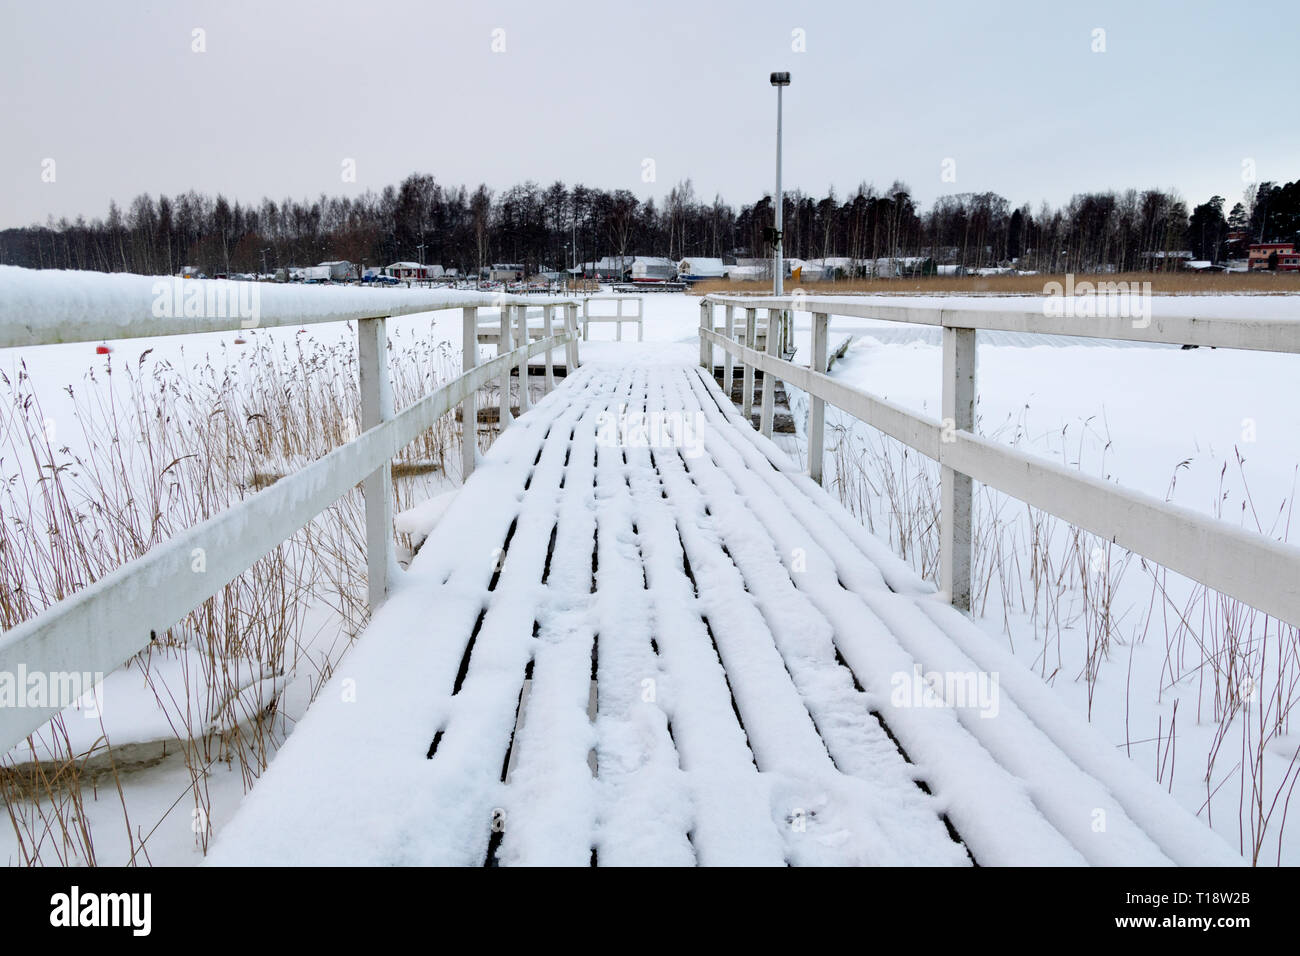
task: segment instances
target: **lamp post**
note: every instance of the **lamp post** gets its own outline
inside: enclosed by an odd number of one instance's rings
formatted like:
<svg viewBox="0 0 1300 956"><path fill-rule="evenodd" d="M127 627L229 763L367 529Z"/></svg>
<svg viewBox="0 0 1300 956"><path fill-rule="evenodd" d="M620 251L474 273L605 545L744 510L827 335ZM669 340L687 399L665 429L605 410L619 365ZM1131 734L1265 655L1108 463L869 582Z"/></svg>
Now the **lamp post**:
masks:
<svg viewBox="0 0 1300 956"><path fill-rule="evenodd" d="M790 84L790 74L786 72L772 72L770 76L770 82L777 90L776 178L774 256L774 294L779 297L783 294L783 199L781 178L782 172L782 89Z"/></svg>

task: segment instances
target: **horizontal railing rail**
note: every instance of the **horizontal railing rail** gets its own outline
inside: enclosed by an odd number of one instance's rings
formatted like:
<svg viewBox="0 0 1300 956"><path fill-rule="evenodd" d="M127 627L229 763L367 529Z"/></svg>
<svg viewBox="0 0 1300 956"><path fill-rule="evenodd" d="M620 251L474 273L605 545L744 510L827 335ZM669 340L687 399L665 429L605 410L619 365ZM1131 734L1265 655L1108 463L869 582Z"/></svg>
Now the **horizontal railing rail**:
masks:
<svg viewBox="0 0 1300 956"><path fill-rule="evenodd" d="M638 295L605 294L583 297L582 314L582 337L585 342L589 337L589 328L590 324L611 323L616 324L616 340L622 341L622 327L624 323L635 323L638 341L643 341L644 298ZM616 312L612 313L591 311L592 302L616 302ZM625 313L624 302L635 302L636 309L635 313Z"/></svg>
<svg viewBox="0 0 1300 956"><path fill-rule="evenodd" d="M36 270L0 266L0 348L215 332L385 318L467 307L497 308L524 305L539 307L538 297L445 289L369 289L245 281L188 279L74 271ZM578 305L577 298L556 298L551 305Z"/></svg>
<svg viewBox="0 0 1300 956"><path fill-rule="evenodd" d="M1042 297L1033 299L1038 305L1021 309L892 305L855 301L836 296L791 295L780 298L756 296L726 296L711 294L706 299L719 305L742 309L782 310L915 324L946 328L1069 336L1178 345L1191 345L1293 353L1300 352L1300 318L1250 318L1213 314L1136 317L1119 315L1093 316L1050 315L1045 311ZM1111 298L1122 308L1125 296Z"/></svg>
<svg viewBox="0 0 1300 956"><path fill-rule="evenodd" d="M0 672L106 674L115 670L360 483L364 492L370 606L383 601L394 573L390 459L459 404L463 410L464 477L473 472L477 459L477 392L494 380L500 381L501 428L510 424L511 370L517 370L522 407L527 407L529 360L542 353L548 355L543 389L552 389L551 355L564 348L566 369L572 371L578 365L577 301L560 300L543 305L547 336L531 343L516 333L525 320L525 305L504 296L396 292L399 299L418 298L420 302L367 300L338 307L321 299L350 290L318 289L300 302L303 313L289 321L287 312L276 313L276 326L355 319L358 323L362 434L202 523L180 533L0 635ZM150 320L118 308L139 308L139 292L112 276L77 278L78 294L70 295L51 282L46 300L30 295L37 284L23 279L25 294L14 296L8 270L0 270L0 328L20 319L19 308L44 310L27 335L58 341L99 340L99 331L113 328L117 338L180 333L180 329L163 333L149 326ZM461 307L465 360L462 374L399 412L393 412L385 335L387 316ZM59 708L0 706L0 754L54 717ZM500 308L503 335L497 358L478 364L477 312L479 305ZM72 333L80 338L60 338L53 317L78 306L93 315ZM552 335L554 309L564 308L563 332ZM95 296L96 278L113 290L102 299Z"/></svg>
<svg viewBox="0 0 1300 956"><path fill-rule="evenodd" d="M755 368L764 374L765 389L777 377L810 395L808 434L810 475L820 483L824 450L824 405L828 403L938 462L941 467L940 582L953 605L970 610L971 480L975 480L1047 512L1289 624L1300 627L1300 548L1229 524L1159 498L1081 474L1040 457L974 434L975 333L986 328L1076 336L1094 334L1082 319L1069 320L1068 326L1013 327L1033 313L919 309L908 318L909 307L868 305L825 297L709 297L701 303L701 365L713 370L712 348L725 352L724 387L730 395L737 358L745 370L747 401ZM831 314L942 326L944 330L943 419L921 415L826 375L827 338ZM1173 344L1192 331L1203 342L1238 348L1300 352L1300 321L1225 319L1152 320L1140 340ZM789 311L813 309L811 366L798 365L752 347L758 307ZM724 333L714 331L712 310L718 304L728 311ZM743 330L735 329L733 309L745 311ZM772 420L764 415L759 425L770 438Z"/></svg>

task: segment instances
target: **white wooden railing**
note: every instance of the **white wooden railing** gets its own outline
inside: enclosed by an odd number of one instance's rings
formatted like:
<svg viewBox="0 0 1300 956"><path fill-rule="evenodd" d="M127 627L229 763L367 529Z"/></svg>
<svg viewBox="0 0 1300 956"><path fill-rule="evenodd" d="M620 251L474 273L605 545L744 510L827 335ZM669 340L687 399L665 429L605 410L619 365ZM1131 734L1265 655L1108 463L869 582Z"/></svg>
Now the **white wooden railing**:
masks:
<svg viewBox="0 0 1300 956"><path fill-rule="evenodd" d="M357 323L362 432L358 437L206 521L171 538L0 636L0 673L110 673L229 583L360 483L364 492L369 599L372 607L382 601L397 570L392 540L391 458L458 404L463 410L465 478L475 469L476 455L477 391L499 379L501 428L510 423L511 369L518 366L521 411L528 408L528 359L546 352L545 390L553 388L552 357L562 347L568 372L578 367L577 301L561 299L544 304L545 337L530 344L524 336L527 304L537 305L537 298L442 290L375 290L257 286L257 316L159 316L159 289L174 279L0 268L0 348L348 321ZM386 347L386 322L389 317L458 308L463 311L464 373L395 414ZM0 706L0 754L52 718L58 708ZM500 309L502 338L498 358L478 364L477 311L482 307ZM239 283L184 280L204 303L219 289L224 299ZM563 309L563 332L552 335L555 310Z"/></svg>
<svg viewBox="0 0 1300 956"><path fill-rule="evenodd" d="M972 480L979 481L1290 624L1300 627L1300 548L1228 524L1189 509L1076 472L1039 457L974 434L977 329L1295 353L1300 352L1300 319L1155 316L1140 321L1120 316L1077 318L1048 316L1042 308L997 310L880 305L834 297L744 297L709 295L700 304L700 364L712 372L714 346L724 350L724 390L731 395L737 358L743 368L747 420L751 410L754 368L764 372L760 431L771 437L774 381L778 377L811 397L807 429L809 474L820 483L823 477L825 403L829 403L941 464L940 582L949 601L962 610L970 609ZM832 315L942 327L943 367L941 420L921 415L826 375L828 327ZM792 311L812 313L812 351L810 367L783 360L775 353L778 336L768 336L766 353L753 348L758 309L767 310L769 323ZM715 332L713 310L725 308L724 332ZM740 329L734 321L737 309L745 315Z"/></svg>
<svg viewBox="0 0 1300 956"><path fill-rule="evenodd" d="M637 331L637 342L643 341L644 298L640 296L632 295L599 295L585 297L583 301L582 322L582 337L584 341L588 340L590 324L611 323L616 324L616 340L622 341L622 327L624 323L635 323ZM616 313L592 313L591 302L616 302ZM637 310L633 313L625 313L624 302L634 302Z"/></svg>

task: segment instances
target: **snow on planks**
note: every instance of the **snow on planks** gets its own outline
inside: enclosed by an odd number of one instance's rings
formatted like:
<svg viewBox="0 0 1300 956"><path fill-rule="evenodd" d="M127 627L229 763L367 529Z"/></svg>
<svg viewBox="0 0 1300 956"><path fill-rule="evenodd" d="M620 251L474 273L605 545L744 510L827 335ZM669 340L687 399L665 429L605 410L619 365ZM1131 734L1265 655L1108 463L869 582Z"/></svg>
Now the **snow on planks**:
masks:
<svg viewBox="0 0 1300 956"><path fill-rule="evenodd" d="M896 693L918 670L969 674L1020 667L954 612L769 442L754 433L700 369L673 364L584 366L500 437L365 632L215 843L214 864L768 865L1230 862L1236 854L1113 753L1017 672L992 699L962 707L922 706ZM650 415L652 442L611 441L611 423Z"/></svg>

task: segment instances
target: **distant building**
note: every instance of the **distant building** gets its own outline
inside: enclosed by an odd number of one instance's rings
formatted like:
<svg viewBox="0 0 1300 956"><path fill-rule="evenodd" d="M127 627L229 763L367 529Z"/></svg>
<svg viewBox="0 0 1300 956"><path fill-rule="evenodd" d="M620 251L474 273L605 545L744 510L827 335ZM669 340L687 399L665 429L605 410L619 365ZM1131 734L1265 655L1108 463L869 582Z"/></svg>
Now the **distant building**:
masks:
<svg viewBox="0 0 1300 956"><path fill-rule="evenodd" d="M630 270L634 257L620 256L606 256L597 261L582 263L581 271L584 278L593 278L599 281L623 281Z"/></svg>
<svg viewBox="0 0 1300 956"><path fill-rule="evenodd" d="M346 282L358 279L358 271L356 266L347 260L334 260L320 263L318 267L328 269L328 278L332 281Z"/></svg>
<svg viewBox="0 0 1300 956"><path fill-rule="evenodd" d="M643 257L637 256L632 259L629 275L630 280L635 283L663 283L674 279L678 272L677 263L670 259L659 257Z"/></svg>
<svg viewBox="0 0 1300 956"><path fill-rule="evenodd" d="M1154 271L1173 271L1181 269L1186 262L1194 261L1194 254L1189 250L1180 250L1174 251L1159 250L1142 252L1141 257L1149 270Z"/></svg>
<svg viewBox="0 0 1300 956"><path fill-rule="evenodd" d="M1226 236L1223 249L1224 257L1228 259L1246 259L1250 243L1250 238L1246 230L1229 230Z"/></svg>
<svg viewBox="0 0 1300 956"><path fill-rule="evenodd" d="M802 276L809 279L814 278L831 281L853 277L860 271L860 263L849 257L824 257L807 260L803 265Z"/></svg>
<svg viewBox="0 0 1300 956"><path fill-rule="evenodd" d="M727 268L721 258L689 257L681 260L677 265L677 274L681 280L691 284L702 280L723 278L727 277Z"/></svg>
<svg viewBox="0 0 1300 956"><path fill-rule="evenodd" d="M1248 262L1250 272L1272 270L1282 272L1300 271L1300 254L1296 250L1295 243L1284 242L1250 244Z"/></svg>
<svg viewBox="0 0 1300 956"><path fill-rule="evenodd" d="M525 264L511 263L496 263L485 268L486 278L490 281L515 282L523 280L525 273Z"/></svg>
<svg viewBox="0 0 1300 956"><path fill-rule="evenodd" d="M424 265L419 263L407 261L399 261L384 267L383 274L402 280L416 281L439 278L444 274L441 265Z"/></svg>

